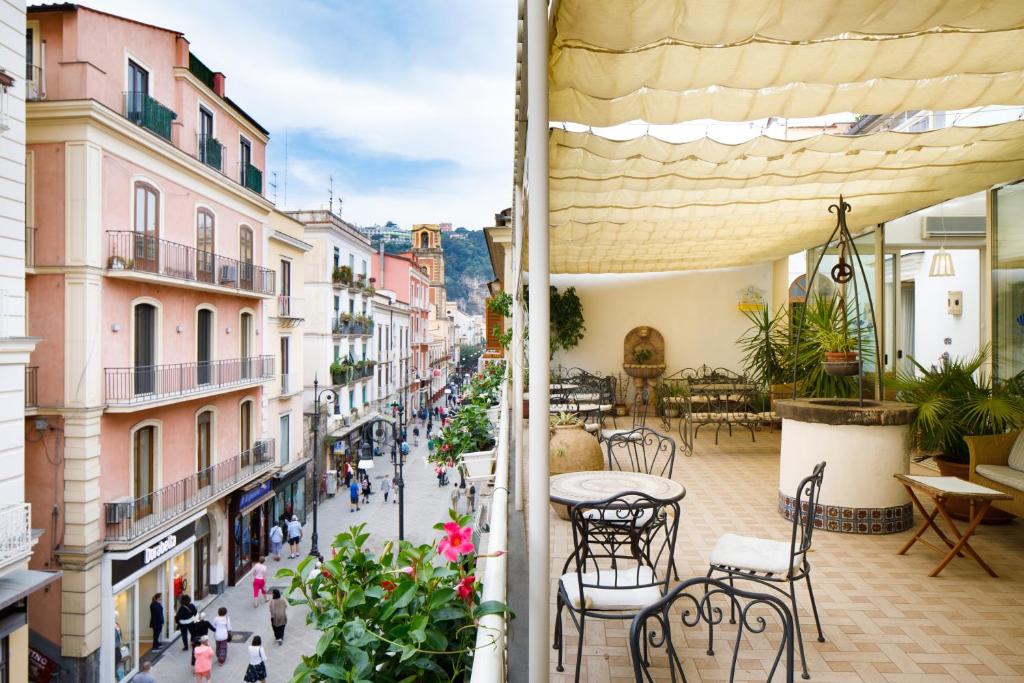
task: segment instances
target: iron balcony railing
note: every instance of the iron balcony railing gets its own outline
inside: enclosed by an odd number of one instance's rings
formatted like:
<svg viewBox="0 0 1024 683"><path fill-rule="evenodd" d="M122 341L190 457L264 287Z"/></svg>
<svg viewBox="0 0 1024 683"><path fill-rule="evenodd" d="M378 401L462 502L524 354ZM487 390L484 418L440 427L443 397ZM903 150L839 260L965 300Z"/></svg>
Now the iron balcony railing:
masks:
<svg viewBox="0 0 1024 683"><path fill-rule="evenodd" d="M210 501L221 497L272 466L275 461L275 443L273 438L255 442L253 448L224 461L215 464L158 490L131 500L109 502L105 504L106 541L130 542L175 519L186 515Z"/></svg>
<svg viewBox="0 0 1024 683"><path fill-rule="evenodd" d="M123 93L124 99L124 115L127 119L140 126L147 129L169 141L172 139L171 129L173 121L176 117L176 113L144 92L128 91Z"/></svg>
<svg viewBox="0 0 1024 683"><path fill-rule="evenodd" d="M38 367L34 366L29 366L25 368L24 404L26 408L34 407L38 407L37 388Z"/></svg>
<svg viewBox="0 0 1024 683"><path fill-rule="evenodd" d="M4 566L14 561L30 556L32 551L31 504L22 502L4 505L0 505L0 566Z"/></svg>
<svg viewBox="0 0 1024 683"><path fill-rule="evenodd" d="M36 101L46 99L45 70L42 65L36 64L27 64L26 83L26 101Z"/></svg>
<svg viewBox="0 0 1024 683"><path fill-rule="evenodd" d="M339 335L354 335L365 336L372 335L374 330L374 322L358 322L354 320L347 320L339 317L334 320L333 327L334 334Z"/></svg>
<svg viewBox="0 0 1024 683"><path fill-rule="evenodd" d="M224 146L215 138L209 134L197 133L197 150L196 155L199 160L208 166L219 171L223 170L223 155Z"/></svg>
<svg viewBox="0 0 1024 683"><path fill-rule="evenodd" d="M123 368L106 368L106 401L109 406L128 406L148 403L178 396L184 396L216 390L227 387L254 383L273 378L275 374L275 358L271 354L233 359Z"/></svg>
<svg viewBox="0 0 1024 683"><path fill-rule="evenodd" d="M375 364L358 367L352 367L339 373L332 373L332 385L339 386L349 384L353 382L368 378L373 376L375 371Z"/></svg>
<svg viewBox="0 0 1024 683"><path fill-rule="evenodd" d="M263 178L261 170L250 164L242 164L240 171L240 181L242 185L258 194L262 194L263 190Z"/></svg>
<svg viewBox="0 0 1024 683"><path fill-rule="evenodd" d="M279 295L278 298L278 317L283 318L302 318L302 306L303 302L301 298Z"/></svg>
<svg viewBox="0 0 1024 683"><path fill-rule="evenodd" d="M132 231L108 231L109 269L147 273L190 282L203 283L231 289L267 295L273 294L275 290L275 274L273 270L191 247Z"/></svg>
<svg viewBox="0 0 1024 683"><path fill-rule="evenodd" d="M35 242L36 228L26 225L25 230L25 267L30 268L35 266Z"/></svg>

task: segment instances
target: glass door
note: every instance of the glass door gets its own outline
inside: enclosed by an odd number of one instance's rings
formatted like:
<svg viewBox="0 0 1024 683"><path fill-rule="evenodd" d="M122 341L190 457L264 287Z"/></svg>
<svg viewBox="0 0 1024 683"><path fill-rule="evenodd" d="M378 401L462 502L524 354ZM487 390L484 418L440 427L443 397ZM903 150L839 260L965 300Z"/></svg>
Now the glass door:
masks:
<svg viewBox="0 0 1024 683"><path fill-rule="evenodd" d="M240 227L240 238L239 257L240 263L239 284L242 289L249 290L253 290L253 260L254 256L253 245L253 231L247 226Z"/></svg>
<svg viewBox="0 0 1024 683"><path fill-rule="evenodd" d="M133 441L133 496L136 500L134 515L136 521L146 517L154 512L154 503L153 499L154 487L155 443L155 427L149 426L138 429L135 433Z"/></svg>
<svg viewBox="0 0 1024 683"><path fill-rule="evenodd" d="M156 309L152 304L136 304L135 311L134 338L134 395L142 395L154 393L156 389Z"/></svg>
<svg viewBox="0 0 1024 683"><path fill-rule="evenodd" d="M199 386L212 383L213 379L212 351L213 343L213 312L208 309L200 309L197 314L197 378Z"/></svg>
<svg viewBox="0 0 1024 683"><path fill-rule="evenodd" d="M202 282L213 283L215 267L214 250L215 239L214 226L214 216L209 211L201 210L197 214L196 243L196 278Z"/></svg>
<svg viewBox="0 0 1024 683"><path fill-rule="evenodd" d="M131 269L154 273L159 272L159 199L157 191L152 186L141 182L135 184L134 193L135 208L134 217L134 246L133 265Z"/></svg>
<svg viewBox="0 0 1024 683"><path fill-rule="evenodd" d="M212 411L204 411L197 416L196 433L196 470L198 474L198 486L200 490L210 485L211 481L209 468L212 464L211 450L212 442Z"/></svg>

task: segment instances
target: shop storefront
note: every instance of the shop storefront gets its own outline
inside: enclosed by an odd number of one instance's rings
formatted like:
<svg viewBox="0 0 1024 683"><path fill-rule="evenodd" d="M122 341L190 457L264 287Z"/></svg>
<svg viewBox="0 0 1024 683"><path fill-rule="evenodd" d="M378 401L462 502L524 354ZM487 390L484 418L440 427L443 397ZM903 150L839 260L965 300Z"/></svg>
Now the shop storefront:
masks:
<svg viewBox="0 0 1024 683"><path fill-rule="evenodd" d="M217 592L211 584L211 573L212 545L210 517L208 513L196 521L195 534L196 538L194 552L195 567L194 572L194 587L192 596L194 600L202 600L212 593Z"/></svg>
<svg viewBox="0 0 1024 683"><path fill-rule="evenodd" d="M105 630L102 651L110 654L105 658L101 653L102 667L111 673L111 680L122 681L138 671L141 658L152 649L154 635L150 627L150 603L157 594L161 594L166 622L160 637L163 642L175 635L173 617L182 595L190 595L195 577L194 550L198 518L194 517L188 521L140 547L129 551L108 553L104 558L105 569L109 572L110 595L105 596L103 621Z"/></svg>
<svg viewBox="0 0 1024 683"><path fill-rule="evenodd" d="M276 518L274 514L274 502L275 494L273 481L268 479L257 483L245 490L237 492L230 497L228 518L232 527L229 536L229 585L234 585L249 571L256 560L268 554L269 548L268 536L270 527Z"/></svg>
<svg viewBox="0 0 1024 683"><path fill-rule="evenodd" d="M274 481L274 513L272 519L275 523L284 517L289 519L294 515L298 516L300 522L304 525L306 521L305 493L306 485L306 463L283 474L279 479Z"/></svg>

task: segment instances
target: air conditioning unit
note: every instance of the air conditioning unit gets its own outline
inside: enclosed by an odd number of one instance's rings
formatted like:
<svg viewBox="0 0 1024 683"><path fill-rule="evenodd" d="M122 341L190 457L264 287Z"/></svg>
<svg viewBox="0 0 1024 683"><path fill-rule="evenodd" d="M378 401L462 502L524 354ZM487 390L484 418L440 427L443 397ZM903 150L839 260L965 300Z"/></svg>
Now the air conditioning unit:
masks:
<svg viewBox="0 0 1024 683"><path fill-rule="evenodd" d="M971 237L984 238L986 233L986 220L984 216L954 216L950 217L936 216L926 216L923 220L922 237L927 238L960 237Z"/></svg>
<svg viewBox="0 0 1024 683"><path fill-rule="evenodd" d="M111 525L119 524L123 521L131 517L132 499L125 497L111 502L106 507L106 524Z"/></svg>
<svg viewBox="0 0 1024 683"><path fill-rule="evenodd" d="M234 284L237 280L237 269L234 264L221 265L219 280L221 284Z"/></svg>

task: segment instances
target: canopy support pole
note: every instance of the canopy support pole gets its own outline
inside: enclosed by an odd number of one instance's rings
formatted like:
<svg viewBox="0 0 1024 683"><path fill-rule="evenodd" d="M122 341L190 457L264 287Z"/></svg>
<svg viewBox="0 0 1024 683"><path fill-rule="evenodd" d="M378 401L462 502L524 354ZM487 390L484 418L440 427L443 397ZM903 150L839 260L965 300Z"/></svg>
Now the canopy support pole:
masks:
<svg viewBox="0 0 1024 683"><path fill-rule="evenodd" d="M523 220L523 194L521 185L517 184L514 193L512 256L513 262L511 282L506 284L513 299L512 314L513 333L510 351L508 355L508 363L512 371L513 386L512 399L512 421L514 445L514 506L517 511L523 510L523 496L525 469L523 465L523 438L524 354L523 334L524 328L524 311L522 303L522 252L524 231Z"/></svg>

